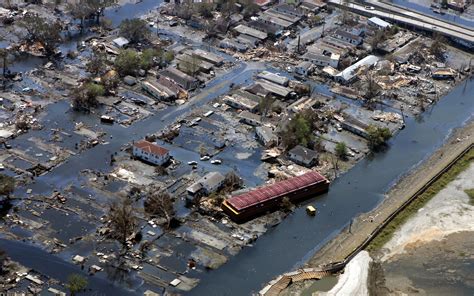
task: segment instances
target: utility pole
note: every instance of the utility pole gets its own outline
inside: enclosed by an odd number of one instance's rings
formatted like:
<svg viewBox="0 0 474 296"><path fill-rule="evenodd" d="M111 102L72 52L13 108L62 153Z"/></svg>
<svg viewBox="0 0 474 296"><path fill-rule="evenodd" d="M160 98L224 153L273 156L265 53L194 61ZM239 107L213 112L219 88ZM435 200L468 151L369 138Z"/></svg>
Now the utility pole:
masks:
<svg viewBox="0 0 474 296"><path fill-rule="evenodd" d="M298 35L298 39L297 50L298 55L300 52L300 35Z"/></svg>

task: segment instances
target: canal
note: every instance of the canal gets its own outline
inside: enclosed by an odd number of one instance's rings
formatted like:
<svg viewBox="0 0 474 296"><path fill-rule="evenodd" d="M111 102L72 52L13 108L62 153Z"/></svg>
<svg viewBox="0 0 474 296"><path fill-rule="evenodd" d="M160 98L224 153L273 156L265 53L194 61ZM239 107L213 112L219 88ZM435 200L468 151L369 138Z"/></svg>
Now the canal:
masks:
<svg viewBox="0 0 474 296"><path fill-rule="evenodd" d="M190 295L248 295L259 290L262 285L277 275L300 266L328 241L346 226L355 217L361 213L370 211L382 201L385 193L404 174L419 164L443 144L453 129L461 126L474 116L474 79L471 80L458 86L450 93L429 109L421 118L407 120L407 127L391 140L389 150L363 160L333 183L328 194L310 201L319 209L318 216L312 217L306 216L304 207L299 208L279 225L268 232L257 241L253 247L244 249L221 268L203 275L200 285L191 291Z"/></svg>

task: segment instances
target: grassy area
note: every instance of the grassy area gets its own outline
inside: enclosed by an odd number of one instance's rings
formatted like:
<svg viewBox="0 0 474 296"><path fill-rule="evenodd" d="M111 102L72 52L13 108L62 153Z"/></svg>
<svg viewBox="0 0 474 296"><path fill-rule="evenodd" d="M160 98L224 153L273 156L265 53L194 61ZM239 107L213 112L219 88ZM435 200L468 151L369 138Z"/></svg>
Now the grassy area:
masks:
<svg viewBox="0 0 474 296"><path fill-rule="evenodd" d="M473 205L474 207L474 188L470 189L463 190L465 191L465 192L469 197L469 201L470 205Z"/></svg>
<svg viewBox="0 0 474 296"><path fill-rule="evenodd" d="M414 214L421 208L434 196L452 181L463 171L468 168L471 162L474 161L474 149L472 149L460 159L445 173L402 211L387 225L379 233L371 242L367 247L366 250L371 251L375 251L381 249L392 237L395 231L409 219ZM474 202L474 190L471 190L469 194L471 203Z"/></svg>

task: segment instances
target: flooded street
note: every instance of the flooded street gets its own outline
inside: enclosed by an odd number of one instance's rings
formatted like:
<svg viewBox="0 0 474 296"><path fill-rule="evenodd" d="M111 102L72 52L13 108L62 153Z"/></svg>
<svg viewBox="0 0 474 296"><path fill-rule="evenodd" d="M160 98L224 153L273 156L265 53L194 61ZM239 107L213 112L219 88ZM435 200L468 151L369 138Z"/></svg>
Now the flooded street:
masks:
<svg viewBox="0 0 474 296"><path fill-rule="evenodd" d="M10 230L19 240L13 240L6 235L0 238L0 249L5 250L11 259L48 277L66 282L68 275L75 273L87 275L87 270L70 262L74 255L89 257L87 264L99 264L97 258L88 255L95 253L119 252L115 242L94 240L104 224L104 214L112 200L117 197L122 189L135 184L117 176L115 169L136 173L145 166L150 172L152 182L165 180L156 187L185 193L193 178L178 179L191 170L198 175L208 171L224 174L235 171L248 189L265 183L269 172L262 168L266 164L261 161L262 152L267 148L259 144L245 146L243 142L248 138L255 140L255 126L245 128L248 134L236 129L232 131L235 137L226 149L218 147L219 166L199 152L196 139L212 144L216 138L225 136L214 121L224 124L243 123L235 112L214 108L210 115L204 115L203 110L227 94L253 84L257 72L267 70L295 80L295 73L275 68L275 63L256 59L247 62L219 51L218 55L230 66L217 73L198 90L190 92L191 96L185 104L148 104L143 116L128 125L119 123L116 116L114 124L102 124L100 115L119 107L105 104L89 113L74 112L66 89L56 89L49 93L27 73L36 68L44 69L45 59L31 57L18 59L9 69L25 74L23 80L13 87L17 93L35 92L32 100L42 100L42 96L54 96L54 100L44 105L43 115L37 119L42 129L32 129L9 142L11 151L23 151L42 163L57 156L34 145L41 139L67 151L68 157L60 164L47 169L30 183L16 188L14 206L25 203L28 210L21 214L28 226L34 225L35 217L41 217L44 222L41 233L15 226ZM90 293L101 295L143 295L144 290L170 286L170 282L184 275L198 285L186 294L195 295L248 295L259 290L262 284L282 273L299 267L323 245L361 213L369 211L382 201L385 193L401 176L419 164L441 145L453 130L474 117L474 78L459 85L420 116L406 118L406 127L392 138L386 151L368 156L332 183L328 193L305 202L283 221L275 217L266 221L254 222L263 235L246 237L236 231L230 236L240 243L232 245L220 237L215 238L195 230L205 226L217 233L235 231L226 218L192 216L173 232L151 224L148 216L142 216L140 233L158 246L131 273L104 265L104 271L88 277ZM135 158L125 151L131 143L155 134L180 121L181 133L174 142L157 141L179 163L172 169L168 180L157 173L156 168L139 162L135 168L125 167ZM105 16L115 28L125 19L140 16L155 10L164 2L160 0L144 0L105 10ZM35 211L25 196L54 196L58 191L67 194L67 205L60 209L43 200L45 207L41 214ZM371 116L361 114L362 100L355 100L333 94L334 102L353 117ZM215 269L203 264L197 269L189 269L189 260L204 253L206 246L220 249L208 256ZM308 83L309 93L321 94L330 99L332 93L329 84L312 81ZM94 34L90 32L62 44L60 48L64 54L70 50L75 50L79 41ZM190 215L191 210L184 206L185 198L180 198L175 214L181 218ZM380 109L398 114L399 108L392 105L395 100L383 98ZM16 157L11 163L26 172L33 163ZM67 247L52 250L50 241L45 240L43 234L47 234ZM336 278L331 278L309 289L325 289L334 284ZM185 40L182 36L157 28L158 32L173 40ZM318 209L316 217L307 216L304 206L310 203ZM152 285L141 274L142 270L160 279L157 285ZM204 48L208 44L186 40L191 49ZM184 126L192 117L199 118L199 131L191 125ZM83 141L92 139L98 142L85 149L78 149ZM81 123L93 136L78 133L78 127ZM353 142L362 151L367 148L366 142ZM79 54L81 58L91 53L87 48ZM114 165L116 155L125 166ZM223 114L236 117L231 122ZM391 271L396 272L400 267L394 264ZM77 77L86 76L82 68ZM58 136L61 140L53 141L53 136ZM75 207L77 213L65 207ZM114 173L113 182L107 179ZM199 242L191 245L192 238ZM139 83L135 88L143 91ZM155 263L150 258L159 258ZM139 109L133 105L133 112ZM284 119L278 114L277 120Z"/></svg>
<svg viewBox="0 0 474 296"><path fill-rule="evenodd" d="M278 226L259 239L254 247L245 249L217 271L210 272L204 276L201 284L189 293L193 295L247 295L260 289L261 284L268 281L277 275L296 268L319 249L322 245L334 236L356 216L360 213L369 211L382 201L384 193L405 173L423 161L428 155L441 146L451 131L473 117L474 111L474 79L466 83L462 83L430 109L421 118L407 120L407 127L392 140L388 151L363 160L348 172L335 181L331 186L329 193L311 201L320 211L315 218L307 216L303 206L287 218ZM291 252L287 251L289 242L291 242ZM299 262L296 266L293 262Z"/></svg>

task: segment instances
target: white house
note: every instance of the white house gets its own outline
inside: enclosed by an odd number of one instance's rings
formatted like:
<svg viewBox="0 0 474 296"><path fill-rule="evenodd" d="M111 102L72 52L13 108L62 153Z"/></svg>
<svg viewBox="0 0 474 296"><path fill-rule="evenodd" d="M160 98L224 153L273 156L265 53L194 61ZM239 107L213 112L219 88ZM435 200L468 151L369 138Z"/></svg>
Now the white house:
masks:
<svg viewBox="0 0 474 296"><path fill-rule="evenodd" d="M201 192L206 195L213 193L220 189L224 185L225 177L221 173L217 172L210 172L204 176L187 188L187 193L193 196Z"/></svg>
<svg viewBox="0 0 474 296"><path fill-rule="evenodd" d="M313 65L311 62L307 61L303 61L295 67L295 73L299 74L300 75L307 76L311 73L313 69Z"/></svg>
<svg viewBox="0 0 474 296"><path fill-rule="evenodd" d="M133 144L133 156L137 157L147 162L157 165L162 165L169 161L170 157L168 150L155 144L145 140L141 140Z"/></svg>

